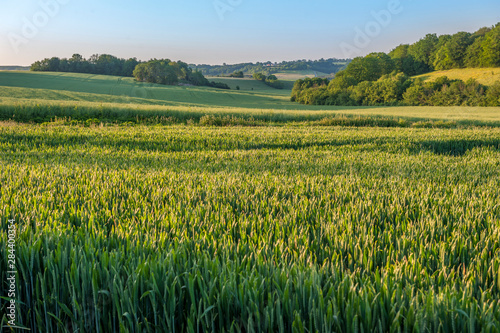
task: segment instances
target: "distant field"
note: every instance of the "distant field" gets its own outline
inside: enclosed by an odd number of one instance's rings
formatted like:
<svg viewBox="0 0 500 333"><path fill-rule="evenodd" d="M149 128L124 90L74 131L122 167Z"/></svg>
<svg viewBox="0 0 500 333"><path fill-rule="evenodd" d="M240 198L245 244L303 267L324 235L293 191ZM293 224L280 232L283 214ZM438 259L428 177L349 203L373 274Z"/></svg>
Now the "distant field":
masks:
<svg viewBox="0 0 500 333"><path fill-rule="evenodd" d="M28 66L0 66L0 71L6 70L13 71L29 71L30 69L30 67Z"/></svg>
<svg viewBox="0 0 500 333"><path fill-rule="evenodd" d="M472 78L476 80L480 83L486 85L490 85L495 82L500 80L500 68L467 68L463 69L456 69L441 71L436 71L416 76L417 78L419 77L423 78L427 81L428 80L433 81L439 77L446 76L451 79L459 79L465 81Z"/></svg>
<svg viewBox="0 0 500 333"><path fill-rule="evenodd" d="M231 86L239 85L241 90L224 90L205 87L182 87L140 83L136 82L131 78L82 74L18 72L0 71L0 119L35 119L47 121L55 117L70 117L76 119L96 118L101 119L134 119L138 117L171 117L183 120L190 119L199 120L203 115L250 117L264 121L278 122L299 121L317 121L327 117L383 117L393 119L404 119L409 121L436 120L480 124L500 124L500 108L462 107L347 107L307 106L289 101L289 90L278 90L252 79L216 78L221 82L226 82Z"/></svg>
<svg viewBox="0 0 500 333"><path fill-rule="evenodd" d="M306 77L312 78L317 77L323 77L328 76L330 75L322 72L310 70L298 70L296 71L290 71L279 73L275 73L279 80L288 81L295 81L299 79L302 79Z"/></svg>
<svg viewBox="0 0 500 333"><path fill-rule="evenodd" d="M220 78L219 82L230 82L234 87L238 85L242 86L242 91L217 89L205 87L166 86L162 85L135 82L133 78L85 74L62 73L20 72L0 72L0 97L16 97L20 98L77 101L104 102L165 105L241 107L256 108L264 106L280 108L296 104L289 101L289 91L273 89L260 82L250 79L238 79ZM253 86L255 91L250 91ZM16 88L10 89L4 87Z"/></svg>
<svg viewBox="0 0 500 333"><path fill-rule="evenodd" d="M269 86L260 81L258 81L252 78L238 78L216 77L206 77L210 81L221 82L227 84L232 90L236 90L236 87L239 86L241 91L265 92L278 95L283 95L290 96L290 92L293 86L293 82L285 81L285 89L276 89Z"/></svg>

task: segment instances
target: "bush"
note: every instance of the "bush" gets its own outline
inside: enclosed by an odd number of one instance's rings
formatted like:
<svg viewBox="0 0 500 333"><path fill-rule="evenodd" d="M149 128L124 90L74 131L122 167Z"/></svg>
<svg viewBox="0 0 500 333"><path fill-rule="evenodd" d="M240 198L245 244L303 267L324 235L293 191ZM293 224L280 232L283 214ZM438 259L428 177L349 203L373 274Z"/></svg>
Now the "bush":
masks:
<svg viewBox="0 0 500 333"><path fill-rule="evenodd" d="M500 81L498 81L488 88L486 95L486 105L489 106L500 106Z"/></svg>
<svg viewBox="0 0 500 333"><path fill-rule="evenodd" d="M216 82L212 81L209 86L216 88L222 89L226 89L229 90L230 88L227 84L220 82Z"/></svg>
<svg viewBox="0 0 500 333"><path fill-rule="evenodd" d="M423 82L419 80L414 80L402 73L394 73L390 75L385 75L376 81L364 81L354 85L355 80L344 74L333 80L326 86L324 82L317 82L310 79L296 81L292 91L291 100L304 104L319 105L364 106L388 106L401 105L422 106L426 105L433 106L500 106L500 82L490 87L485 86L472 79L465 82L458 80L451 80L444 76L430 82Z"/></svg>

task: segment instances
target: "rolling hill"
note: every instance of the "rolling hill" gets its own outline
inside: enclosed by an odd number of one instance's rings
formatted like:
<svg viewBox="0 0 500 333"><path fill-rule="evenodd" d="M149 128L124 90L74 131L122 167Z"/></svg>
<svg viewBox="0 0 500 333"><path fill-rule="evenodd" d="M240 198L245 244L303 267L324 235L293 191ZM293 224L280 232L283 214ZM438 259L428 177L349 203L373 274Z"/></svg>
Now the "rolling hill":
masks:
<svg viewBox="0 0 500 333"><path fill-rule="evenodd" d="M432 72L416 76L414 78L422 78L426 81L428 80L433 81L439 77L446 76L450 79L459 79L465 82L469 79L474 79L480 83L486 85L490 85L495 82L500 80L500 68L465 68L463 69L456 69L437 71Z"/></svg>
<svg viewBox="0 0 500 333"><path fill-rule="evenodd" d="M251 79L244 79L218 78L218 82L228 82L232 86L240 85L242 90L225 90L206 87L186 86L168 86L156 84L137 82L131 78L102 75L67 73L37 72L0 72L0 97L10 97L35 99L96 102L111 103L199 106L241 107L250 108L285 108L301 107L289 101L290 91L273 89L258 81Z"/></svg>
<svg viewBox="0 0 500 333"><path fill-rule="evenodd" d="M224 90L207 87L181 86L167 86L137 82L132 78L86 74L0 71L0 115L2 119L14 119L16 114L44 120L51 119L55 116L72 117L99 117L109 119L117 118L122 114L128 119L138 116L173 117L180 119L198 119L205 115L249 117L266 121L280 122L295 121L316 121L329 117L380 117L410 121L451 121L481 123L500 123L500 108L494 107L359 107L302 105L290 101L290 89L276 90L252 79L218 78L221 82L227 82L231 87L239 85L241 90Z"/></svg>

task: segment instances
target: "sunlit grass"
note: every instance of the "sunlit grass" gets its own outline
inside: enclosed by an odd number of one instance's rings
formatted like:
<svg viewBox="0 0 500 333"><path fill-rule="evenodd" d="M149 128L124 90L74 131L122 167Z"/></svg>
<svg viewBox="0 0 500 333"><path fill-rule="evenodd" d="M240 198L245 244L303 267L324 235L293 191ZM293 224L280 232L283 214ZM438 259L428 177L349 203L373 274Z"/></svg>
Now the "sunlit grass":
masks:
<svg viewBox="0 0 500 333"><path fill-rule="evenodd" d="M48 126L1 122L0 133L0 271L6 271L6 219L14 217L19 228L16 248L19 298L18 324L43 332L67 331L94 332L134 331L147 332L310 332L357 331L493 331L500 326L500 129L445 129L305 127L201 127L181 125L165 126ZM0 295L5 295L6 284L0 284ZM0 298L0 309L4 314L5 300Z"/></svg>
<svg viewBox="0 0 500 333"><path fill-rule="evenodd" d="M491 85L497 81L500 81L500 68L465 68L463 69L456 69L437 71L420 75L415 77L420 77L426 80L433 81L439 77L446 76L450 79L459 79L465 82L470 79L475 79L480 83L486 85Z"/></svg>

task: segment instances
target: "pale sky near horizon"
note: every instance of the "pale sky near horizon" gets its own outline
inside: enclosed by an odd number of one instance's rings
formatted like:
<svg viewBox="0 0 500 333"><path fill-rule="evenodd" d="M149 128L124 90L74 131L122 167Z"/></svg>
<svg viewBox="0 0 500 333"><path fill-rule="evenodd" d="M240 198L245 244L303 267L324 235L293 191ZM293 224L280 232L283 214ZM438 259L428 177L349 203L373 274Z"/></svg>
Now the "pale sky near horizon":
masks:
<svg viewBox="0 0 500 333"><path fill-rule="evenodd" d="M308 59L356 57L377 51L388 52L401 43L413 43L428 33L447 34L463 31L473 32L484 26L492 26L500 21L500 0L480 0L474 1L452 0L352 0L348 1L318 0L301 1L293 0L180 0L176 1L88 0L0 0L0 65L29 65L37 60L53 56L69 58L76 52L87 58L93 54L111 54L121 58L136 57L141 60L165 58L199 64L211 64Z"/></svg>

